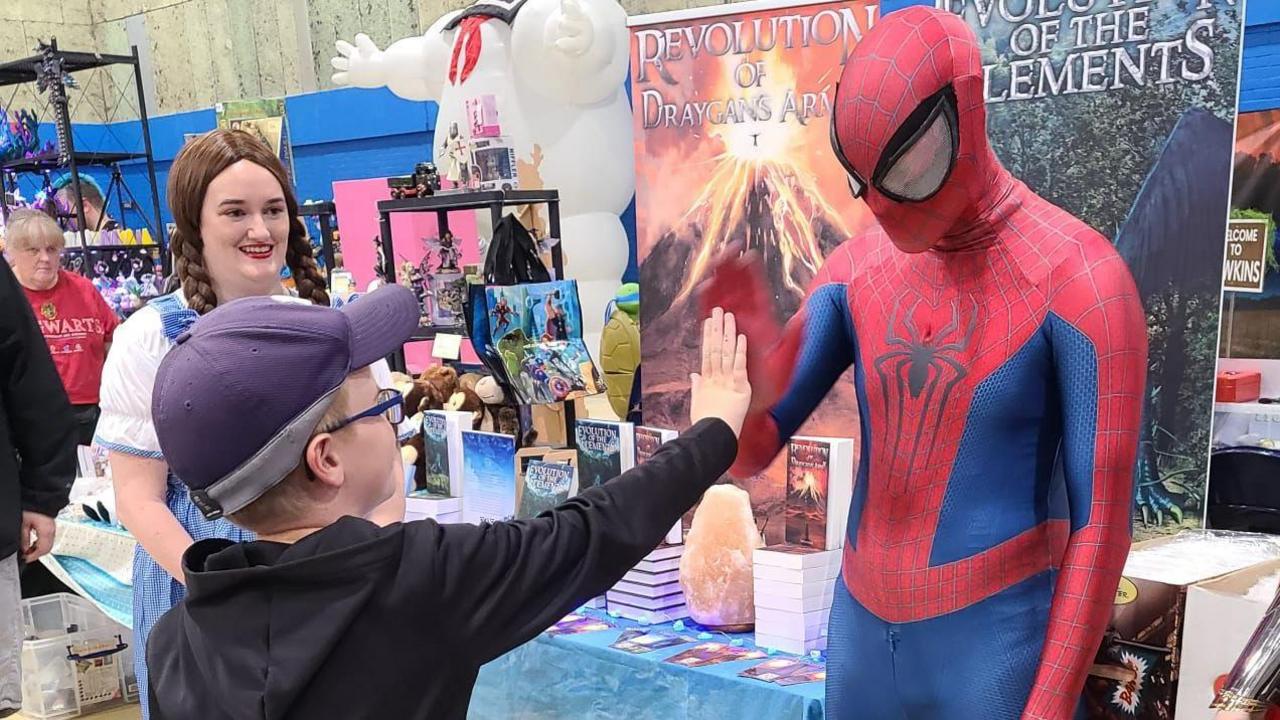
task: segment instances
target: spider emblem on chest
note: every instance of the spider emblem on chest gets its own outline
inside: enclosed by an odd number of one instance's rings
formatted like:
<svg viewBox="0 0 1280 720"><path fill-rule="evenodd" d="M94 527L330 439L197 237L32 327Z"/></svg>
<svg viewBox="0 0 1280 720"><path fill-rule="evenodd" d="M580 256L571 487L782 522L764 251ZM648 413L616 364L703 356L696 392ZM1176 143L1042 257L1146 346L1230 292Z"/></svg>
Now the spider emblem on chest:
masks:
<svg viewBox="0 0 1280 720"><path fill-rule="evenodd" d="M885 341L886 351L875 360L874 365L882 381L885 391L900 398L909 397L918 401L923 395L927 405L940 388L939 403L944 404L952 391L969 373L958 357L970 348L976 326L976 304L972 298L955 298L950 303L950 316L946 324L935 333L930 325L920 328L916 316L922 300L917 298L905 309L906 300L901 296L895 301L887 326ZM966 312L961 312L961 304L967 304Z"/></svg>

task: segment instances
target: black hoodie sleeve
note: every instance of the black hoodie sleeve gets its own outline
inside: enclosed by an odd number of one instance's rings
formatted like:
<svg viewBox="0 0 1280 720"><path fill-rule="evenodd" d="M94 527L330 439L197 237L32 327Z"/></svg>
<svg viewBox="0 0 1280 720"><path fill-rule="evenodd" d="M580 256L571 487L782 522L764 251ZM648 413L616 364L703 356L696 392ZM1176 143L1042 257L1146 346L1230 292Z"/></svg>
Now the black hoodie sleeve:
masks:
<svg viewBox="0 0 1280 720"><path fill-rule="evenodd" d="M408 563L435 569L423 579L424 608L435 606L433 627L446 634L459 652L480 664L525 643L589 599L602 594L658 545L673 525L731 465L737 453L737 441L730 427L719 419L701 421L680 437L665 444L648 462L598 487L587 490L554 510L529 520L480 525L438 525L431 521L406 524Z"/></svg>
<svg viewBox="0 0 1280 720"><path fill-rule="evenodd" d="M54 517L67 503L76 468L75 423L67 395L27 300L7 262L0 261L0 397L13 443L20 460L18 480L22 509Z"/></svg>

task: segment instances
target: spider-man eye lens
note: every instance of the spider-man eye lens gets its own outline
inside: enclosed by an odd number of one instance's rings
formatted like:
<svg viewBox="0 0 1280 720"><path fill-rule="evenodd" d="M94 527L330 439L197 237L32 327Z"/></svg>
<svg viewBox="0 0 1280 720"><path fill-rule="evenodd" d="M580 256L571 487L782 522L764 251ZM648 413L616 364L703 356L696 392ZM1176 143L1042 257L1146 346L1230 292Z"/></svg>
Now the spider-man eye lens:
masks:
<svg viewBox="0 0 1280 720"><path fill-rule="evenodd" d="M957 121L953 94L948 87L926 100L907 120L891 140L872 181L886 196L899 201L918 202L926 200L938 192L954 167L958 146Z"/></svg>
<svg viewBox="0 0 1280 720"><path fill-rule="evenodd" d="M867 185L860 174L854 169L842 150L840 144L836 129L835 117L830 124L830 140L834 154L846 172L851 193L856 198L861 198L865 194Z"/></svg>

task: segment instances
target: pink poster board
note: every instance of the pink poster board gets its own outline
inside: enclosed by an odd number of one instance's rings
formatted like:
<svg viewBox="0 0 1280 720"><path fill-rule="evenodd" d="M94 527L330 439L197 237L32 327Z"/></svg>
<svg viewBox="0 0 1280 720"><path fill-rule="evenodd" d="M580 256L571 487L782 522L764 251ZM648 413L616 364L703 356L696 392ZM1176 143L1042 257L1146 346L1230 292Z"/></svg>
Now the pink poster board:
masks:
<svg viewBox="0 0 1280 720"><path fill-rule="evenodd" d="M377 202L390 199L390 191L384 178L333 182L333 194L340 231L344 267L351 272L360 291L364 292L375 278L376 248L380 235ZM422 239L438 237L436 213L401 213L392 216L392 234L397 266L406 261L418 264L427 250ZM460 243L463 264L480 262L474 210L450 213L448 226ZM405 346L406 362L410 370L415 373L436 362L431 355L431 341L409 343ZM462 361L472 363L479 362L470 344L464 341L462 345Z"/></svg>

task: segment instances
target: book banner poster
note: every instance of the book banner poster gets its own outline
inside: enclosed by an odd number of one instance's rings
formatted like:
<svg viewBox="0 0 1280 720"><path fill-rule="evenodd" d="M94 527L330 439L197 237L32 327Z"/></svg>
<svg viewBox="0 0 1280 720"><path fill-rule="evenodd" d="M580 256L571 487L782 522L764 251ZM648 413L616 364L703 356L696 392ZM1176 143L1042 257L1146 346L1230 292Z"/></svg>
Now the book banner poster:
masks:
<svg viewBox="0 0 1280 720"><path fill-rule="evenodd" d="M984 48L989 133L998 155L1017 178L1110 238L1130 266L1147 312L1150 350L1149 382L1135 481L1135 535L1139 539L1201 525L1211 421L1243 9L1235 0L1085 0L1033 2L994 0L936 0L936 7L959 14L975 29ZM844 59L879 16L876 3L863 1L742 10L712 8L633 19L631 73L637 167L637 229L641 279L645 423L676 428L687 415L687 375L696 364L700 325L692 291L706 276L711 258L729 242L760 249L780 320L793 316L822 257L872 220L865 206L851 198L829 144L830 102ZM851 379L844 377L800 434L857 438L858 420ZM769 544L781 541L786 458L781 456L763 476L746 483Z"/></svg>
<svg viewBox="0 0 1280 720"><path fill-rule="evenodd" d="M878 3L856 0L756 10L726 6L632 19L631 77L635 131L637 240L643 301L641 308L644 420L650 427L683 427L688 419L688 374L697 366L701 328L694 287L705 278L712 258L731 242L761 251L780 322L797 312L808 283L829 253L870 221L869 211L851 196L844 171L830 152L829 131L832 98L843 62L878 17ZM770 544L783 542L787 469L784 452L764 474L743 484L751 495L758 522ZM840 381L801 432L806 435L854 437L859 425L851 375Z"/></svg>
<svg viewBox="0 0 1280 720"><path fill-rule="evenodd" d="M1244 3L1233 0L1079 0L1038 3L973 0L937 0L936 7L961 14L977 32L984 48L989 136L1004 165L1030 188L1111 238L1133 274L1147 315L1149 346L1148 386L1135 473L1134 541L1174 533L1202 525L1213 407L1213 397Z"/></svg>
<svg viewBox="0 0 1280 720"><path fill-rule="evenodd" d="M1280 270L1275 251L1275 219L1280 216L1280 109L1240 113L1236 123L1234 169L1231 191L1232 218L1245 221L1267 222L1270 226L1264 254L1262 288L1261 293L1243 293L1227 292L1219 351L1222 357L1260 359L1280 358ZM1239 267L1232 262L1242 258L1228 256L1225 279L1230 283L1232 272Z"/></svg>

